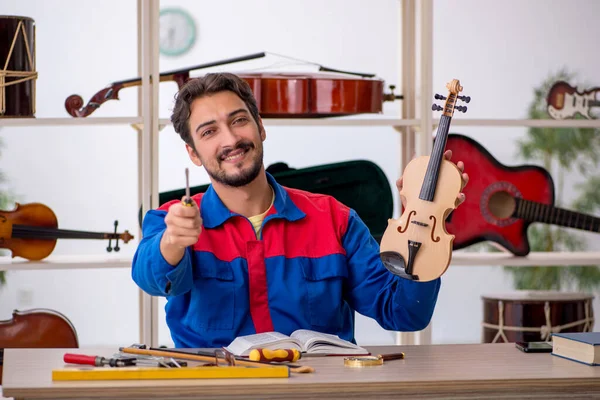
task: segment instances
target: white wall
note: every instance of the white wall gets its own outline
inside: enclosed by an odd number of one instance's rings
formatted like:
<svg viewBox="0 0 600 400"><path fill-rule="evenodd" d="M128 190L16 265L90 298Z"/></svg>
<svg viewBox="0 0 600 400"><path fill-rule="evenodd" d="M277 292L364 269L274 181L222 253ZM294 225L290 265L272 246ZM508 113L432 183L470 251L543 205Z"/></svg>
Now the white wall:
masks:
<svg viewBox="0 0 600 400"><path fill-rule="evenodd" d="M465 118L525 118L532 91L549 73L567 64L586 81L599 83L598 55L593 52L594 38L600 34L595 18L600 12L600 3L592 1L461 1L437 0L434 9L434 91L444 93L446 81L458 77L472 100ZM192 52L176 59L161 57L160 68L165 71L260 51L268 51L343 69L376 73L388 83L400 84L399 59L400 2L396 0L352 0L287 2L262 0L205 2L164 0L162 7L180 5L193 13L199 26L198 41ZM137 235L137 144L135 131L129 126L110 125L82 127L2 127L0 133L4 145L0 159L0 170L8 176L10 187L22 203L42 202L55 210L62 228L111 232L114 219L120 220L120 230L127 229ZM85 101L108 83L137 76L136 0L92 2L27 0L0 4L0 14L16 14L34 17L37 27L37 117L67 117L63 102L69 94L80 93ZM110 344L120 345L138 342L138 292L128 269L39 271L9 272L7 285L0 289L0 319L8 319L14 308L49 307L65 312L76 325L82 345ZM399 172L400 140L392 127L277 127L267 125L268 138L265 145L265 164L283 161L296 168L359 158L370 159L382 167L392 186ZM479 342L482 316L481 294L511 290L511 281L499 267L450 267L444 279L433 321L433 342ZM184 186L183 168L190 167L192 186L209 182L205 172L191 165L180 140L171 127L165 127L160 136L159 191L167 191ZM508 165L522 162L514 157L515 141L526 133L524 128L456 127L450 130L472 136ZM119 101L109 101L88 118L136 115L137 90L123 89ZM380 329L375 322L358 316L357 339L363 344L393 343L394 334ZM105 242L65 240L59 241L54 254L104 254ZM177 85L168 81L160 85L160 114L168 119ZM172 345L161 309L161 344ZM271 57L259 62L232 65L232 71L272 62ZM401 103L385 103L385 115L396 116ZM24 304L19 295L24 290L33 292L33 301ZM122 255L132 255L136 247L134 242L122 246Z"/></svg>

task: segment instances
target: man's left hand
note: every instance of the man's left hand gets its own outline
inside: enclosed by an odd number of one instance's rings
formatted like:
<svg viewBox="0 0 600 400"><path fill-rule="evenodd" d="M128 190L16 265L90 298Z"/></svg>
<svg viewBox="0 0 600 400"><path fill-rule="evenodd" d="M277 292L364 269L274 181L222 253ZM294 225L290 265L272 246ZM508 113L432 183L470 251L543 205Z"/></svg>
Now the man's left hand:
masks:
<svg viewBox="0 0 600 400"><path fill-rule="evenodd" d="M464 164L462 161L458 161L456 164L462 175L463 183L462 187L464 188L467 184L469 180L468 174L464 172ZM464 202L466 198L464 193L462 192L457 195L457 207ZM401 177L396 181L396 185L399 191L401 191L403 186L403 177ZM447 150L444 154L444 158L450 162L452 155L452 150ZM406 206L406 199L400 196L404 207Z"/></svg>

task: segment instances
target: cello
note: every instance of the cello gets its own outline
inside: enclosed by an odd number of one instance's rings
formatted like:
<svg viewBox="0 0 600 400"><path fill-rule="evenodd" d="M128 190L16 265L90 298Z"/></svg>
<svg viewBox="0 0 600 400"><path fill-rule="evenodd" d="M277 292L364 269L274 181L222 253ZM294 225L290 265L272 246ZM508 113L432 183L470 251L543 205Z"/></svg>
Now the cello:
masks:
<svg viewBox="0 0 600 400"><path fill-rule="evenodd" d="M319 65L319 72L302 73L298 72L241 72L236 74L250 85L255 97L261 118L318 118L368 113L382 113L383 102L403 99L403 96L394 94L395 85L390 85L390 93L384 93L384 81L371 74L343 71ZM87 117L109 100L118 100L119 91L124 88L139 86L143 83L141 77L114 82L94 94L85 106L82 97L76 94L68 96L64 103L67 111L72 117ZM159 82L174 81L180 89L190 79L190 71L265 57L266 53L262 52L225 60L212 62L188 68L160 73Z"/></svg>
<svg viewBox="0 0 600 400"><path fill-rule="evenodd" d="M24 311L13 310L12 319L0 321L0 384L2 384L2 375L3 353L4 349L9 348L79 348L78 336L75 328L69 319L62 314L56 311L48 309L32 309Z"/></svg>
<svg viewBox="0 0 600 400"><path fill-rule="evenodd" d="M457 95L463 90L459 81L455 79L447 84L449 92L447 97L436 94L435 99L446 100L444 107L434 104L431 110L438 111L443 110L434 143L431 155L418 157L409 162L403 174L404 183L400 194L406 201L406 206L400 218L388 220L388 225L382 237L380 248L380 258L387 269L394 274L406 279L425 282L437 279L447 270L451 260L454 236L448 233L445 226L447 215L457 207L458 196L464 185L461 172L455 164L443 158L450 124L454 111L466 112L467 106L455 106L458 99L469 102L471 97Z"/></svg>
<svg viewBox="0 0 600 400"><path fill-rule="evenodd" d="M118 241L122 240L125 244L134 238L127 230L122 233L117 233L118 220L114 224L115 229L114 233L105 233L58 229L57 217L51 209L44 204L38 203L21 204L17 203L13 211L0 211L0 248L11 250L13 258L19 256L29 260L37 261L45 258L52 253L58 239L108 239L109 243L107 248L108 252L120 250ZM115 247L111 246L112 239L116 241Z"/></svg>

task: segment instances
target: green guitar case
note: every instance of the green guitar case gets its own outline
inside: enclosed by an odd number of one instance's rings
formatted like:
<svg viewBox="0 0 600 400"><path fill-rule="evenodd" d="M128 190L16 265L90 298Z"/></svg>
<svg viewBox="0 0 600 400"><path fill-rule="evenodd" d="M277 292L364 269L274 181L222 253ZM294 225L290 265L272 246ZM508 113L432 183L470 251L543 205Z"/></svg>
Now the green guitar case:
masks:
<svg viewBox="0 0 600 400"><path fill-rule="evenodd" d="M366 160L352 160L343 162L321 165L298 169L289 167L286 163L281 162L270 165L266 169L282 186L304 190L309 192L330 195L349 207L354 209L367 226L375 239L379 243L388 224L388 220L393 214L393 196L389 181L381 168L374 163ZM169 201L181 199L185 194L185 188L159 193L159 204L163 204ZM204 192L208 189L209 184L190 187L190 195ZM139 220L141 226L142 213L140 208Z"/></svg>

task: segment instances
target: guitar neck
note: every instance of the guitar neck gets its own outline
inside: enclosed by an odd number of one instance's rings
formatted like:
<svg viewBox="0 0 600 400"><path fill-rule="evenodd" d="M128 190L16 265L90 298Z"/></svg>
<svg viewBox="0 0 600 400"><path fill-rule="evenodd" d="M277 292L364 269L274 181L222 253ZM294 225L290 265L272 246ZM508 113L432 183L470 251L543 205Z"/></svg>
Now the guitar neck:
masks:
<svg viewBox="0 0 600 400"><path fill-rule="evenodd" d="M50 240L55 239L102 239L100 240L115 238L115 235L110 233L101 233L81 231L48 228L39 226L13 225L12 228L12 237L15 238L40 239L46 239Z"/></svg>
<svg viewBox="0 0 600 400"><path fill-rule="evenodd" d="M432 151L420 193L419 198L426 201L433 201L437 184L441 164L447 140L451 117L443 115L440 120Z"/></svg>
<svg viewBox="0 0 600 400"><path fill-rule="evenodd" d="M573 228L594 232L600 232L600 218L574 211L564 209L536 202L515 198L516 204L514 215L515 217L534 222L539 222L556 225L564 227Z"/></svg>

